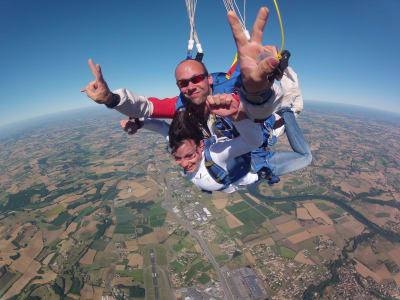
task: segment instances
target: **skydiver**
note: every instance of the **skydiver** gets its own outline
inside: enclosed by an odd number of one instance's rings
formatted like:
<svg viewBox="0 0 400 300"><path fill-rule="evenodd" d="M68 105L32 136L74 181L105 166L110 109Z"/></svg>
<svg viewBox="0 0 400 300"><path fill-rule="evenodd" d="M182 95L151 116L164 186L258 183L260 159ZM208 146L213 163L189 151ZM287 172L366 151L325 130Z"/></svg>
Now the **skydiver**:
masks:
<svg viewBox="0 0 400 300"><path fill-rule="evenodd" d="M243 33L238 19L234 12L228 12L228 18L237 47L240 64L240 69L243 86L240 94L248 115L253 119L266 119L281 106L284 91L277 85L267 79L269 74L279 65L276 46L261 46L263 30L269 13L267 8L263 7L259 12L253 27L253 33L249 42ZM115 109L131 118L172 118L179 105L177 105L179 97L161 99L138 96L126 89L119 89L112 93L102 75L100 65L95 65L89 58L89 65L95 78L89 85L81 90L96 102ZM206 98L214 92L213 78L207 71L203 63L193 60L185 60L177 66L175 73L178 87L181 93L181 99L200 105L204 105ZM298 111L302 109L301 93L297 91L298 96L294 97L296 103L301 103L298 107L293 107L292 103L287 103L282 106L292 106L294 110ZM136 131L137 125L130 122L124 122L126 130ZM209 123L207 128L211 135L217 134L215 123ZM272 54L258 62L259 55L266 52ZM258 102L255 106L252 101Z"/></svg>

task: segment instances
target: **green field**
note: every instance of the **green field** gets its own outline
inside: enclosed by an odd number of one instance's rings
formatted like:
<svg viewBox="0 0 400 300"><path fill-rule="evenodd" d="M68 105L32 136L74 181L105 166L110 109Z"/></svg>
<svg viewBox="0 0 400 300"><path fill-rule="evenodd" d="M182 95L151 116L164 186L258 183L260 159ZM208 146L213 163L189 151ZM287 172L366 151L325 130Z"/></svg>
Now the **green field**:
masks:
<svg viewBox="0 0 400 300"><path fill-rule="evenodd" d="M246 202L242 201L244 202L239 202L234 204L234 205L227 207L226 208L227 210L233 214L234 214L241 211L245 210L249 208L249 206Z"/></svg>
<svg viewBox="0 0 400 300"><path fill-rule="evenodd" d="M185 265L182 264L175 260L176 261L171 262L169 265L171 268L172 269L176 272L181 272L185 270Z"/></svg>
<svg viewBox="0 0 400 300"><path fill-rule="evenodd" d="M287 258L291 259L295 258L295 257L297 253L289 248L282 246L280 246L279 249L281 256Z"/></svg>
<svg viewBox="0 0 400 300"><path fill-rule="evenodd" d="M258 226L260 225L266 220L265 217L258 212L254 209L250 208L250 209L234 214L236 217L246 225L248 224L252 224L257 227Z"/></svg>
<svg viewBox="0 0 400 300"><path fill-rule="evenodd" d="M137 270L124 270L116 271L116 275L117 274L122 277L132 277L137 282L144 283L144 279L143 270L141 269Z"/></svg>

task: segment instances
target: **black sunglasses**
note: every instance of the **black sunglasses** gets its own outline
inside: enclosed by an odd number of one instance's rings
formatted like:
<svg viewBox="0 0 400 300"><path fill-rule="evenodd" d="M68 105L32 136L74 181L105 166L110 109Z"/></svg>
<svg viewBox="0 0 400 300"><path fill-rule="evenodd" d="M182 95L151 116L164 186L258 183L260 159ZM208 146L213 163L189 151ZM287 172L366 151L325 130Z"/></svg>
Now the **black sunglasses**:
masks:
<svg viewBox="0 0 400 300"><path fill-rule="evenodd" d="M177 85L179 88L183 88L188 86L190 81L191 82L194 84L196 84L204 80L208 75L207 73L203 73L203 74L196 75L192 77L189 79L185 79L177 80Z"/></svg>

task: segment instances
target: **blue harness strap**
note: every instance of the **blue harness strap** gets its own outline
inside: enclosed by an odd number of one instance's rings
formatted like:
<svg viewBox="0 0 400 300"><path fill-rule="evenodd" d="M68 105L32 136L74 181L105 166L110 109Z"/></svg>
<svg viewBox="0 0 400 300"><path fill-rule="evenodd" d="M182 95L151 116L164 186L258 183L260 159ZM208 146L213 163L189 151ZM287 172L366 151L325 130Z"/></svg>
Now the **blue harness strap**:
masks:
<svg viewBox="0 0 400 300"><path fill-rule="evenodd" d="M210 152L210 147L216 142L216 138L213 136L204 140L204 146L205 165L211 177L217 182L224 185L220 190L224 190L232 183L243 177L249 172L256 173L259 175L259 179L265 179L271 185L280 181L280 177L273 175L273 169L268 163L274 152L269 147L276 143L276 137L272 137L271 132L276 118L273 115L259 125L262 126L264 141L263 145L259 148L241 156L237 157L228 163L226 171L212 160ZM210 191L202 190L206 192Z"/></svg>
<svg viewBox="0 0 400 300"><path fill-rule="evenodd" d="M241 156L237 157L227 164L227 172L221 167L214 162L211 157L210 149L211 145L216 142L216 138L214 136L203 140L205 145L204 150L205 161L205 165L211 177L217 182L224 186L219 190L224 190L232 183L238 180L246 175L250 170L250 166L251 157L250 153L245 154Z"/></svg>

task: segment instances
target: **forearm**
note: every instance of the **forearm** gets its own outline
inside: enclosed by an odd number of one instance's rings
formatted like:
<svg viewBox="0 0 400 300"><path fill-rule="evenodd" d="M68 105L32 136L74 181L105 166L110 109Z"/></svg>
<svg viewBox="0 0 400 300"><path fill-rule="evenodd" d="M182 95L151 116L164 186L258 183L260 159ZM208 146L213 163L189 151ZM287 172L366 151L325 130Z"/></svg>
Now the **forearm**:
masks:
<svg viewBox="0 0 400 300"><path fill-rule="evenodd" d="M127 89L120 89L113 91L113 94L119 97L119 101L114 101L113 105L107 107L112 108L129 117L134 118L148 118L152 116L153 110L153 106L152 102L148 100L148 98L143 96L139 96L133 93Z"/></svg>
<svg viewBox="0 0 400 300"><path fill-rule="evenodd" d="M274 83L271 89L258 94L252 94L248 93L242 88L240 95L240 99L244 107L249 118L254 120L258 119L262 120L268 118L273 113L280 109L283 103L291 107L294 112L298 114L303 108L303 101L301 92L298 81L297 75L291 67L286 67L279 85ZM254 104L257 100L259 104Z"/></svg>
<svg viewBox="0 0 400 300"><path fill-rule="evenodd" d="M169 124L166 122L161 120L153 119L146 119L143 123L143 127L141 128L145 129L161 134L162 136L168 140L168 136Z"/></svg>

